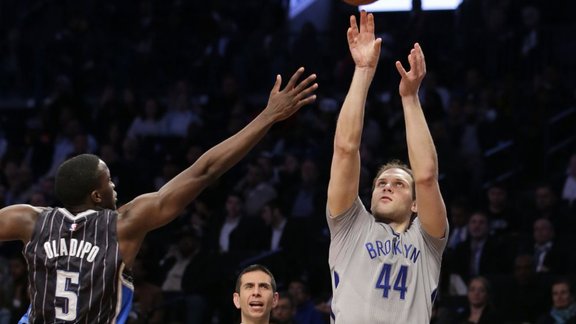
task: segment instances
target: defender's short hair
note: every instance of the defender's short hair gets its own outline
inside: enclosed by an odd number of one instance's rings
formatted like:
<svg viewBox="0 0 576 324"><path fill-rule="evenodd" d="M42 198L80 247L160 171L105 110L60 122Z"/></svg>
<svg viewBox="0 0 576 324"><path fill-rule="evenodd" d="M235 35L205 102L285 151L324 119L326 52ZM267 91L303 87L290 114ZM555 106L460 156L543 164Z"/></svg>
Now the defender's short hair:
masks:
<svg viewBox="0 0 576 324"><path fill-rule="evenodd" d="M98 185L98 166L100 159L98 156L91 154L82 154L71 158L61 164L58 169L55 179L55 192L56 196L65 207L81 205L90 194Z"/></svg>
<svg viewBox="0 0 576 324"><path fill-rule="evenodd" d="M258 264L254 264L245 268L241 271L237 277L235 288L235 292L238 293L240 292L241 280L242 276L247 273L258 271L264 272L265 273L269 275L271 279L271 283L273 292L277 292L277 285L274 276L270 270L266 267L262 265Z"/></svg>

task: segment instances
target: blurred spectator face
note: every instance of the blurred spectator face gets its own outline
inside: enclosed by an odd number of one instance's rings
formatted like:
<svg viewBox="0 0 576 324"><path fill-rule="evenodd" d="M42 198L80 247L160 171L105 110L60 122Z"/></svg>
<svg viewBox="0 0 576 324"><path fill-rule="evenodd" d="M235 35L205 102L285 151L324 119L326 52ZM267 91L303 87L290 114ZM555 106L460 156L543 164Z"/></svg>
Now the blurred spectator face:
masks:
<svg viewBox="0 0 576 324"><path fill-rule="evenodd" d="M527 282L533 277L534 273L534 269L533 260L532 256L528 255L521 255L516 257L514 267L514 276L517 282L522 284Z"/></svg>
<svg viewBox="0 0 576 324"><path fill-rule="evenodd" d="M488 191L488 199L491 205L501 206L505 204L507 199L507 193L505 189L500 187L491 187Z"/></svg>
<svg viewBox="0 0 576 324"><path fill-rule="evenodd" d="M239 196L231 195L227 197L226 206L226 210L229 216L236 216L240 214L241 212L242 206L242 202Z"/></svg>
<svg viewBox="0 0 576 324"><path fill-rule="evenodd" d="M468 292L468 301L471 306L480 307L486 305L488 301L488 293L486 284L484 280L477 278L471 281L469 285Z"/></svg>
<svg viewBox="0 0 576 324"><path fill-rule="evenodd" d="M265 206L264 206L261 213L261 217L264 222L266 225L270 225L272 222L272 214L273 212L271 207L267 205Z"/></svg>
<svg viewBox="0 0 576 324"><path fill-rule="evenodd" d="M16 280L21 279L25 277L27 272L25 261L20 258L21 257L17 257L10 259L9 266L11 275L14 280Z"/></svg>
<svg viewBox="0 0 576 324"><path fill-rule="evenodd" d="M570 289L567 283L557 283L552 286L552 291L553 307L557 309L564 309L570 306L574 301L574 299L570 292Z"/></svg>
<svg viewBox="0 0 576 324"><path fill-rule="evenodd" d="M278 303L278 293L274 292L270 276L262 271L251 271L243 274L240 280L240 286L239 291L234 293L233 300L236 307L241 310L243 320L251 319L255 322L259 322L263 319L270 315L271 311Z"/></svg>
<svg viewBox="0 0 576 324"><path fill-rule="evenodd" d="M46 198L44 194L41 192L35 192L31 195L30 200L30 205L37 206L46 206L47 204Z"/></svg>
<svg viewBox="0 0 576 324"><path fill-rule="evenodd" d="M573 154L570 159L569 165L568 168L568 174L574 178L576 178L576 154Z"/></svg>
<svg viewBox="0 0 576 324"><path fill-rule="evenodd" d="M300 305L306 301L307 299L306 288L303 283L298 281L294 281L289 284L288 292L292 297L294 301L295 305Z"/></svg>
<svg viewBox="0 0 576 324"><path fill-rule="evenodd" d="M286 323L292 320L295 312L295 308L291 301L289 297L284 297L279 299L276 307L272 311L272 318L276 321L282 323Z"/></svg>
<svg viewBox="0 0 576 324"><path fill-rule="evenodd" d="M554 238L554 230L552 225L549 220L545 219L539 219L535 221L533 228L533 236L534 242L538 244L542 244L546 243L550 241Z"/></svg>
<svg viewBox="0 0 576 324"><path fill-rule="evenodd" d="M475 213L469 218L468 228L470 235L473 239L481 239L485 238L488 234L489 227L487 218L485 214L481 213Z"/></svg>
<svg viewBox="0 0 576 324"><path fill-rule="evenodd" d="M468 221L467 212L462 206L451 206L450 209L450 213L453 224L455 227L459 227L464 226L466 225Z"/></svg>
<svg viewBox="0 0 576 324"><path fill-rule="evenodd" d="M536 189L535 194L535 201L536 207L540 210L545 210L551 207L555 204L556 198L554 193L551 188L547 187L548 186L544 186Z"/></svg>
<svg viewBox="0 0 576 324"><path fill-rule="evenodd" d="M195 234L185 234L180 238L178 246L181 254L187 256L191 254L197 249L198 245L198 239L194 236L193 235Z"/></svg>
<svg viewBox="0 0 576 324"><path fill-rule="evenodd" d="M294 155L292 154L288 154L285 156L284 163L284 167L286 171L293 172L298 168L299 162L298 158Z"/></svg>
<svg viewBox="0 0 576 324"><path fill-rule="evenodd" d="M301 175L302 181L308 183L313 182L316 180L317 176L317 172L316 165L313 161L309 160L307 160L302 163L301 168Z"/></svg>

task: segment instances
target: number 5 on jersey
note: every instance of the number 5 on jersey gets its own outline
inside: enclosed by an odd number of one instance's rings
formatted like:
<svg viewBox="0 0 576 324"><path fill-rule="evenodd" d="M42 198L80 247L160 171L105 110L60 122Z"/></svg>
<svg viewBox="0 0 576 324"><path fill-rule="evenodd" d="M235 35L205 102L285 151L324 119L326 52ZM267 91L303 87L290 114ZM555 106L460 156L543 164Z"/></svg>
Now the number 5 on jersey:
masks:
<svg viewBox="0 0 576 324"><path fill-rule="evenodd" d="M381 270L376 286L377 289L383 289L383 298L388 298L389 296L390 288L400 293L400 299L404 301L407 290L406 283L408 275L408 266L402 264L394 281L393 287L390 283L392 268L392 264L388 263L384 263Z"/></svg>
<svg viewBox="0 0 576 324"><path fill-rule="evenodd" d="M63 307L55 306L55 318L66 321L74 321L77 316L77 295L71 288L71 284L78 285L79 281L79 273L60 270L57 270L56 298L62 299Z"/></svg>

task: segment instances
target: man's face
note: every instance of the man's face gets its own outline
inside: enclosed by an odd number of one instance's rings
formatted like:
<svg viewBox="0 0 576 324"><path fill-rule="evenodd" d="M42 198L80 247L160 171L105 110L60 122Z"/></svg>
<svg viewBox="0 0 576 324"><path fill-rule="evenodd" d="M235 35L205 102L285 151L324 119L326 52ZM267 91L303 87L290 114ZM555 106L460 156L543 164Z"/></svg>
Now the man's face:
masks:
<svg viewBox="0 0 576 324"><path fill-rule="evenodd" d="M273 308L272 313L272 318L276 321L283 323L288 322L293 319L294 312L294 308L290 299L288 298L280 298L278 301L277 306Z"/></svg>
<svg viewBox="0 0 576 324"><path fill-rule="evenodd" d="M564 309L571 305L573 298L570 292L568 285L564 283L559 283L552 286L552 294L553 304L554 308L559 309Z"/></svg>
<svg viewBox="0 0 576 324"><path fill-rule="evenodd" d="M484 284L481 280L475 279L470 282L468 293L468 298L470 305L475 306L480 306L485 305L488 301L488 295L487 290Z"/></svg>
<svg viewBox="0 0 576 324"><path fill-rule="evenodd" d="M257 320L268 318L270 315L272 308L276 306L278 302L278 293L273 291L273 289L270 276L264 272L260 271L252 271L242 275L240 282L239 292L235 292L233 296L233 300L236 307L241 310L242 321L259 321Z"/></svg>
<svg viewBox="0 0 576 324"><path fill-rule="evenodd" d="M98 205L104 208L111 209L116 209L117 194L116 195L115 186L111 179L110 172L106 164L101 159L98 166L99 178L99 186L96 191L100 194L100 198L101 200Z"/></svg>
<svg viewBox="0 0 576 324"><path fill-rule="evenodd" d="M413 212L416 212L416 206L413 197L413 182L411 176L404 170L397 168L391 168L381 173L377 179L376 179L372 195L371 210L374 216L379 220L388 220L400 222L410 218Z"/></svg>
<svg viewBox="0 0 576 324"><path fill-rule="evenodd" d="M544 219L539 219L534 223L533 228L533 234L534 242L538 244L542 244L546 243L554 238L554 231L552 225L548 220Z"/></svg>
<svg viewBox="0 0 576 324"><path fill-rule="evenodd" d="M487 236L489 231L489 226L488 221L485 215L480 213L474 213L470 218L468 225L468 229L471 237L477 239L481 239Z"/></svg>

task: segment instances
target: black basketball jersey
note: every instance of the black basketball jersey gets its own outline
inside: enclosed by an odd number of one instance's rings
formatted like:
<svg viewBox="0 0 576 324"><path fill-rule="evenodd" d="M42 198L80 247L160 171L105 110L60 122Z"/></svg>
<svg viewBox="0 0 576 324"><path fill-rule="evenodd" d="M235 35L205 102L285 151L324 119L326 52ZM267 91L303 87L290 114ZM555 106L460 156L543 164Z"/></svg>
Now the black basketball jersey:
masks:
<svg viewBox="0 0 576 324"><path fill-rule="evenodd" d="M131 278L124 273L124 264L120 256L116 232L117 213L112 210L88 210L75 215L63 208L49 208L40 214L31 240L24 248L24 253L28 263L31 307L28 314L30 323L121 323L130 305L133 289Z"/></svg>

